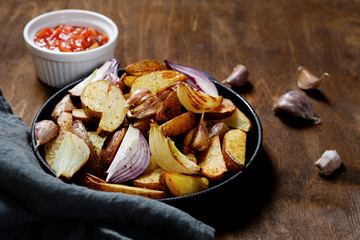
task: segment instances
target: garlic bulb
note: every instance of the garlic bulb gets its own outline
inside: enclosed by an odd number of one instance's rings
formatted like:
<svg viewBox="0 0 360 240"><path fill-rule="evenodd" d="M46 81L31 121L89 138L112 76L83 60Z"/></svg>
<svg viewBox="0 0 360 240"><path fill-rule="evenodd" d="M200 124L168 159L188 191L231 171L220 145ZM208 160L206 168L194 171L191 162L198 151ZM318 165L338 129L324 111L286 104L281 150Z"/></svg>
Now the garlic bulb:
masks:
<svg viewBox="0 0 360 240"><path fill-rule="evenodd" d="M294 117L298 117L306 119L312 120L314 124L319 124L322 120L314 115L312 106L310 102L305 95L300 92L296 91L289 91L283 95L279 97L279 98L276 102L273 107L275 112L286 114Z"/></svg>
<svg viewBox="0 0 360 240"><path fill-rule="evenodd" d="M237 65L233 70L233 71L228 78L224 79L221 83L230 87L240 87L244 85L247 81L249 75L248 70L244 65L237 64Z"/></svg>
<svg viewBox="0 0 360 240"><path fill-rule="evenodd" d="M322 175L328 175L330 174L341 166L342 161L339 155L336 150L328 150L324 152L320 159L319 159L315 162L315 166L318 167L319 170Z"/></svg>
<svg viewBox="0 0 360 240"><path fill-rule="evenodd" d="M301 65L298 69L298 85L301 89L306 90L313 90L317 88L321 83L324 78L328 78L331 76L327 73L325 73L319 78L314 76L309 70L302 66Z"/></svg>

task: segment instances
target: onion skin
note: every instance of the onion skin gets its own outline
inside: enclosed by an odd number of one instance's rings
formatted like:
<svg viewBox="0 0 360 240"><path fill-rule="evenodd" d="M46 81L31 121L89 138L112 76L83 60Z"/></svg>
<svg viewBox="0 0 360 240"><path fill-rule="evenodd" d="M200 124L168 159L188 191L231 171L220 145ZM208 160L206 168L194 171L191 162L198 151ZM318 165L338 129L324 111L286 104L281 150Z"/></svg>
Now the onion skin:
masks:
<svg viewBox="0 0 360 240"><path fill-rule="evenodd" d="M106 62L98 69L97 69L90 75L85 79L79 83L73 88L69 90L69 93L73 96L80 96L85 86L92 82L94 82L99 80L103 80L106 76L108 74L112 74L116 76L117 76L117 72L119 64L118 60L114 58Z"/></svg>
<svg viewBox="0 0 360 240"><path fill-rule="evenodd" d="M298 69L298 86L303 90L313 90L317 89L325 78L330 78L330 76L328 73L324 73L320 78L316 77L306 68L302 66L301 65Z"/></svg>
<svg viewBox="0 0 360 240"><path fill-rule="evenodd" d="M182 73L186 75L189 78L184 82L186 82L197 89L209 95L214 97L218 97L219 95L218 91L215 85L209 77L203 72L197 69L188 66L180 65L174 63L168 60L164 60L165 63L168 68Z"/></svg>
<svg viewBox="0 0 360 240"><path fill-rule="evenodd" d="M138 129L130 125L118 150L107 172L108 174L105 182L120 183L136 178L145 171L148 166L150 162L150 151L149 146L145 138Z"/></svg>
<svg viewBox="0 0 360 240"><path fill-rule="evenodd" d="M232 87L240 87L245 85L248 79L249 73L247 68L243 65L237 64L233 71L228 78L224 79L221 83L222 83L225 85Z"/></svg>
<svg viewBox="0 0 360 240"><path fill-rule="evenodd" d="M324 175L325 176L329 175L341 166L342 162L342 161L339 155L336 150L326 150L323 154L320 159L319 159L315 162L315 166L319 169L320 174Z"/></svg>
<svg viewBox="0 0 360 240"><path fill-rule="evenodd" d="M291 91L286 93L279 97L279 98L276 102L273 107L275 112L289 115L290 116L302 118L307 119L313 121L314 124L319 124L321 121L321 119L315 116L313 110L312 106L310 102L305 95L300 92L296 91Z"/></svg>
<svg viewBox="0 0 360 240"><path fill-rule="evenodd" d="M209 111L215 108L220 105L223 99L222 96L214 97L206 94L200 91L195 89L188 84L182 82L177 85L177 92L178 98L181 104L189 111L196 113L201 113Z"/></svg>

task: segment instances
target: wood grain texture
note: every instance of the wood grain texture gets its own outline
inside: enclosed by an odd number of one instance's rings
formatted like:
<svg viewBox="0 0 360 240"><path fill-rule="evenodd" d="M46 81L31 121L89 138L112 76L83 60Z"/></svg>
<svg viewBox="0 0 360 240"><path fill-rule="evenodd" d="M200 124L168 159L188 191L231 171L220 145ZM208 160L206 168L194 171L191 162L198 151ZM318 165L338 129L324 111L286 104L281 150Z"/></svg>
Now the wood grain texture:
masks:
<svg viewBox="0 0 360 240"><path fill-rule="evenodd" d="M41 105L57 90L48 87L38 80L29 54L26 49L22 35L25 24L35 16L53 10L75 8L97 11L113 19L119 28L119 35L116 56L120 61L122 67L139 60L152 59L160 61L167 59L204 70L212 74L216 79L221 80L228 76L237 63L246 65L250 71L249 84L237 90L254 108L261 120L264 132L263 151L256 168L238 182L204 202L179 206L201 220L216 228L216 239L360 239L360 233L360 64L360 2L355 0L306 0L302 1L260 0L252 1L238 0L145 1L123 0L31 1L1 0L0 8L0 87L15 112L29 127ZM322 124L314 126L297 121L283 119L273 114L272 105L279 96L290 90L298 90L296 79L298 66L305 66L317 76L327 71L332 77L320 86L319 90L312 93L306 93L313 106L315 114L322 119ZM343 160L343 167L331 177L320 177L313 164L328 149L336 149Z"/></svg>

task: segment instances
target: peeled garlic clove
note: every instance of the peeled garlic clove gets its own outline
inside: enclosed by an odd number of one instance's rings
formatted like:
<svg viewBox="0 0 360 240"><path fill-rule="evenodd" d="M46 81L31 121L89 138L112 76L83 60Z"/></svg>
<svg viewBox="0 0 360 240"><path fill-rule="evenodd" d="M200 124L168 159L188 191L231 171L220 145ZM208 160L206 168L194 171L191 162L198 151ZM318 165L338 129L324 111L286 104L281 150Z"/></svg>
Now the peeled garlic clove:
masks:
<svg viewBox="0 0 360 240"><path fill-rule="evenodd" d="M283 95L279 97L279 98L274 105L273 108L275 112L286 114L294 117L298 117L311 120L315 124L319 124L322 120L314 115L312 106L310 102L306 96L300 92L296 91L289 91Z"/></svg>
<svg viewBox="0 0 360 240"><path fill-rule="evenodd" d="M301 89L306 90L313 90L317 88L321 83L324 78L328 78L331 76L327 73L325 73L319 78L314 76L309 70L302 66L301 65L298 69L298 85Z"/></svg>
<svg viewBox="0 0 360 240"><path fill-rule="evenodd" d="M342 162L341 158L340 157L336 150L328 150L323 153L322 157L315 162L315 166L319 169L321 174L324 175L328 175L330 174L341 166Z"/></svg>
<svg viewBox="0 0 360 240"><path fill-rule="evenodd" d="M221 82L225 85L232 87L240 87L244 85L247 81L249 75L248 70L244 65L237 64L237 65L233 70L233 71L228 78L225 79Z"/></svg>
<svg viewBox="0 0 360 240"><path fill-rule="evenodd" d="M46 143L50 141L57 136L59 129L58 125L56 125L53 121L49 120L44 120L37 122L35 125L35 136L36 144L35 148L39 147L41 145Z"/></svg>

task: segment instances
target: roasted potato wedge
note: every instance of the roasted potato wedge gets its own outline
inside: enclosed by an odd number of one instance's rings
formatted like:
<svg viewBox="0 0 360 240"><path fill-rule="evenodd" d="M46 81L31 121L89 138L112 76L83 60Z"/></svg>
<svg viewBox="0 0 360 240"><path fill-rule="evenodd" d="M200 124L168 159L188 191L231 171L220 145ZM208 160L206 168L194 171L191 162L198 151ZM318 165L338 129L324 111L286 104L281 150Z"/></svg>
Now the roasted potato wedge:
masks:
<svg viewBox="0 0 360 240"><path fill-rule="evenodd" d="M94 131L88 131L88 135L91 140L91 141L93 144L97 153L97 154L100 159L101 150L105 140L106 140L107 137L101 137Z"/></svg>
<svg viewBox="0 0 360 240"><path fill-rule="evenodd" d="M161 184L160 183L160 179L161 173L164 171L160 168L158 168L153 171L145 174L144 174L137 178L133 180L133 182L134 186L139 187L150 189L159 190L163 190L163 188Z"/></svg>
<svg viewBox="0 0 360 240"><path fill-rule="evenodd" d="M213 120L218 120L227 118L234 114L236 110L236 107L231 100L224 98L219 106L205 113L205 118Z"/></svg>
<svg viewBox="0 0 360 240"><path fill-rule="evenodd" d="M100 177L104 174L105 170L104 166L102 163L90 138L86 129L83 124L80 120L75 120L77 121L74 121L71 127L71 132L78 136L80 138L88 145L90 152L89 158L87 162L84 167L86 171Z"/></svg>
<svg viewBox="0 0 360 240"><path fill-rule="evenodd" d="M192 112L188 111L166 122L161 125L161 128L165 136L173 136L182 134L187 132L196 126L197 122L196 115Z"/></svg>
<svg viewBox="0 0 360 240"><path fill-rule="evenodd" d="M230 127L240 129L246 132L247 132L251 129L252 125L251 121L237 108L236 108L235 112L230 117L220 120L220 121L225 123L226 124Z"/></svg>
<svg viewBox="0 0 360 240"><path fill-rule="evenodd" d="M170 120L182 114L182 106L177 96L177 95L176 91L172 91L165 99L161 104L155 115L155 121L159 123L165 122Z"/></svg>
<svg viewBox="0 0 360 240"><path fill-rule="evenodd" d="M85 123L91 122L95 122L95 119L87 115L83 109L73 109L72 111L73 119L75 120L79 120Z"/></svg>
<svg viewBox="0 0 360 240"><path fill-rule="evenodd" d="M186 75L183 74L176 71L170 70L161 70L163 71L158 71L143 75L138 78L132 83L130 92L131 94L137 90L140 89L144 88L148 89L155 94L164 90L168 88L176 82L181 81L183 81L187 79Z"/></svg>
<svg viewBox="0 0 360 240"><path fill-rule="evenodd" d="M183 196L192 194L208 189L209 184L209 180L207 178L203 177L196 176L164 171L161 175L160 177L160 181L163 187L167 190L174 196Z"/></svg>
<svg viewBox="0 0 360 240"><path fill-rule="evenodd" d="M57 123L59 127L64 129L68 131L71 131L71 127L73 122L73 115L71 113L67 112L62 112L57 118Z"/></svg>
<svg viewBox="0 0 360 240"><path fill-rule="evenodd" d="M126 132L126 131L125 127L115 132L108 136L104 142L104 143L101 150L100 158L105 170L107 170L115 156L118 149L124 137Z"/></svg>
<svg viewBox="0 0 360 240"><path fill-rule="evenodd" d="M141 76L143 72L150 72L157 71L166 70L166 67L160 63L154 60L144 60L128 65L125 69L126 72L131 75L139 75L140 72Z"/></svg>
<svg viewBox="0 0 360 240"><path fill-rule="evenodd" d="M246 133L240 129L232 129L226 133L223 140L222 149L223 154L227 169L231 172L236 172L242 169L245 165L246 142Z"/></svg>
<svg viewBox="0 0 360 240"><path fill-rule="evenodd" d="M199 172L199 174L205 176L210 179L215 181L219 181L224 179L225 174L227 170L226 164L222 153L221 145L219 135L216 135L210 139L210 144L209 149L204 152L198 155L197 160L198 160L198 164L201 168Z"/></svg>
<svg viewBox="0 0 360 240"><path fill-rule="evenodd" d="M159 199L168 197L165 191L156 190L143 188L129 186L121 184L114 184L108 183L101 179L88 173L81 173L76 176L76 179L74 179L74 183L83 186L88 187L88 188L100 191L113 192L119 192L128 194L137 195L144 197L155 199Z"/></svg>
<svg viewBox="0 0 360 240"><path fill-rule="evenodd" d="M104 109L106 98L106 94L108 90L109 86L108 82L104 80L99 80L101 81L96 81L89 84L85 87L81 95L81 101L83 108L83 109L88 116L96 118L101 118Z"/></svg>
<svg viewBox="0 0 360 240"><path fill-rule="evenodd" d="M124 74L122 77L122 80L127 87L131 88L132 84L139 76L129 75Z"/></svg>
<svg viewBox="0 0 360 240"><path fill-rule="evenodd" d="M126 116L127 110L125 103L125 99L120 88L110 83L105 98L105 102L101 118L98 126L97 133L99 136L103 137L109 134L117 129L123 122Z"/></svg>
<svg viewBox="0 0 360 240"><path fill-rule="evenodd" d="M196 128L194 128L185 133L182 139L182 150L184 154L188 154L192 152L192 146L193 138L195 134L196 130Z"/></svg>
<svg viewBox="0 0 360 240"><path fill-rule="evenodd" d="M149 135L148 134L148 132L150 128L150 122L152 119L152 117L146 117L148 118L144 118L136 120L133 124L134 127L140 130L141 133L145 136Z"/></svg>

